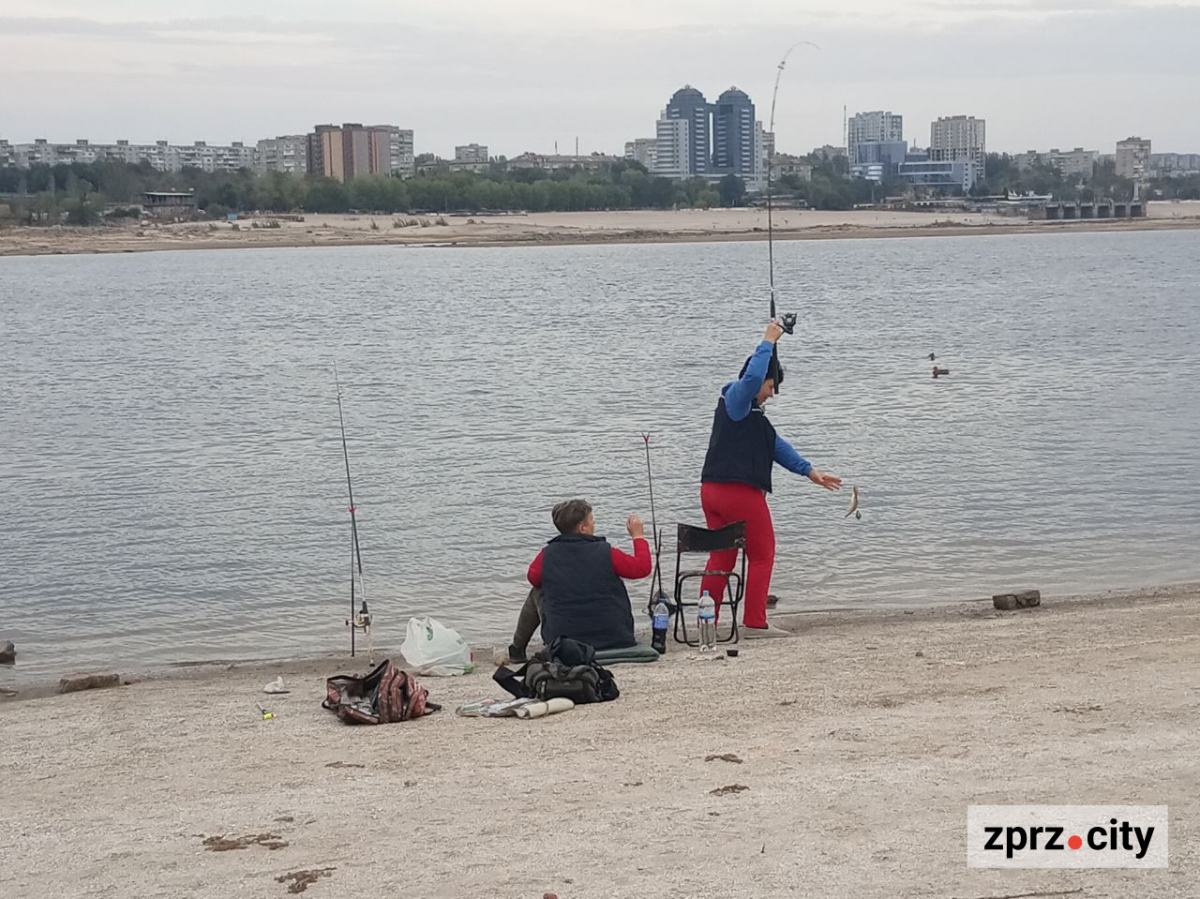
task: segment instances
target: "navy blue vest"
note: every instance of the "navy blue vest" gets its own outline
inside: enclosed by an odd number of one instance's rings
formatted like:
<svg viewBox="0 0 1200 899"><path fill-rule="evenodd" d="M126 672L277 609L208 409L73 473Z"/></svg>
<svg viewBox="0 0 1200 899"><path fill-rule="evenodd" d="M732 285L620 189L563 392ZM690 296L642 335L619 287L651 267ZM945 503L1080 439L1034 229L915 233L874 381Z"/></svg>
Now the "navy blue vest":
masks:
<svg viewBox="0 0 1200 899"><path fill-rule="evenodd" d="M613 568L610 546L604 538L580 534L559 535L550 541L543 551L542 586L544 591L542 637L548 647L556 637L568 637L591 645L598 650L630 647L636 645L630 600L624 583Z"/></svg>
<svg viewBox="0 0 1200 899"><path fill-rule="evenodd" d="M723 394L716 407L709 445L702 473L702 482L744 483L768 492L772 490L772 470L774 463L776 432L760 406L754 406L746 417L736 422L728 415Z"/></svg>

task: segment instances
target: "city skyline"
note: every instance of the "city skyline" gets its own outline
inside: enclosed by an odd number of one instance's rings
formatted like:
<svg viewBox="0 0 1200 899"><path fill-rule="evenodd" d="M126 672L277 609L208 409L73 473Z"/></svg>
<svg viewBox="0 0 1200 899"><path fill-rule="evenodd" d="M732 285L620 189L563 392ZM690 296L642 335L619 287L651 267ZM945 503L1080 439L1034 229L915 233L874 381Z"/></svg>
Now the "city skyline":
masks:
<svg viewBox="0 0 1200 899"><path fill-rule="evenodd" d="M501 156L580 145L582 152L620 153L626 141L647 136L645 122L661 109L661 97L682 84L736 85L758 101L765 127L776 59L793 39L813 40L823 47L793 52L781 90L775 131L779 151L795 153L842 141L842 110L893 109L914 125L961 113L988 119L988 149L1015 154L1036 148L1088 146L1105 151L1132 134L1148 135L1162 151L1193 152L1200 148L1200 122L1184 114L1200 65L1191 57L1190 36L1200 31L1200 0L1171 5L1113 0L985 0L978 2L917 1L902 8L866 0L850 11L826 11L817 3L746 0L735 21L713 0L662 0L650 9L622 0L592 11L535 0L518 0L501 11L469 0L449 12L359 0L340 3L336 21L310 0L289 4L287 16L246 17L240 4L211 0L204 18L184 17L190 6L144 0L115 0L101 14L79 0L9 0L0 22L0 77L6 84L0 129L14 144L42 137L60 144L74 139L230 143L296 133L319 121L388 121L416 131L417 151L452 158L454 146L479 141Z"/></svg>

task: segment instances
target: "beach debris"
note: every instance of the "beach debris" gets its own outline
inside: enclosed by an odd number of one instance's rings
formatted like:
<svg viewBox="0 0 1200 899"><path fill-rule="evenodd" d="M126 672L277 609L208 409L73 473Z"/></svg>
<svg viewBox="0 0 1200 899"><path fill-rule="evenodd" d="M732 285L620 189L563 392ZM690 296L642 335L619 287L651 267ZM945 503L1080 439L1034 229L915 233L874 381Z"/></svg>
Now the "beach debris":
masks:
<svg viewBox="0 0 1200 899"><path fill-rule="evenodd" d="M0 642L0 664L14 664L16 655L15 645L10 641Z"/></svg>
<svg viewBox="0 0 1200 899"><path fill-rule="evenodd" d="M557 894L549 892L543 893L543 899L558 899Z"/></svg>
<svg viewBox="0 0 1200 899"><path fill-rule="evenodd" d="M1016 593L997 594L992 597L993 607L999 610L1013 610L1040 606L1041 598L1040 590L1027 590Z"/></svg>
<svg viewBox="0 0 1200 899"><path fill-rule="evenodd" d="M987 896L974 897L974 899L1036 899L1059 897L1072 895L1076 895L1083 892L1082 888L1075 889L1029 892L1018 894L995 895Z"/></svg>
<svg viewBox="0 0 1200 899"><path fill-rule="evenodd" d="M642 781L633 781L629 782L624 782L622 786L629 787L635 787L642 786L644 782Z"/></svg>
<svg viewBox="0 0 1200 899"><path fill-rule="evenodd" d="M414 780L406 780L403 784L405 788L409 788L414 787L418 785L418 781Z"/></svg>
<svg viewBox="0 0 1200 899"><path fill-rule="evenodd" d="M857 485L853 487L852 496L848 510L843 518L848 518L852 514L856 515L856 519L861 519L861 513L858 512L859 502L859 489Z"/></svg>
<svg viewBox="0 0 1200 899"><path fill-rule="evenodd" d="M274 819L275 823L293 823L296 819L292 816L281 816Z"/></svg>
<svg viewBox="0 0 1200 899"><path fill-rule="evenodd" d="M14 697L18 695L18 691L13 689L4 688L0 688L0 697L4 697L9 698Z"/></svg>
<svg viewBox="0 0 1200 899"><path fill-rule="evenodd" d="M120 686L120 677L116 674L79 674L75 675L65 675L60 680L58 692L62 694L87 690L108 688Z"/></svg>
<svg viewBox="0 0 1200 899"><path fill-rule="evenodd" d="M1061 706L1054 709L1053 711L1071 714L1084 714L1092 712L1103 711L1103 706L1096 704L1092 705L1068 707L1070 706Z"/></svg>
<svg viewBox="0 0 1200 899"><path fill-rule="evenodd" d="M285 694L291 692L286 688L282 676L278 676L275 680L263 687L263 692L271 695Z"/></svg>
<svg viewBox="0 0 1200 899"><path fill-rule="evenodd" d="M743 760L733 753L725 753L723 754L711 754L705 757L705 762L721 761L738 764L742 764Z"/></svg>
<svg viewBox="0 0 1200 899"><path fill-rule="evenodd" d="M273 720L276 717L274 712L265 708L260 704L256 703L257 708L263 721Z"/></svg>
<svg viewBox="0 0 1200 899"><path fill-rule="evenodd" d="M308 887L322 878L330 878L336 867L302 870L279 875L275 878L276 882L281 884L290 882L287 892L291 894L297 894L305 892Z"/></svg>
<svg viewBox="0 0 1200 899"><path fill-rule="evenodd" d="M325 764L325 768L335 768L339 769L344 768L351 768L362 769L366 767L365 765L361 764L344 762L340 760Z"/></svg>
<svg viewBox="0 0 1200 899"><path fill-rule="evenodd" d="M779 599L778 595L772 594L768 594L767 605L769 609L774 608L778 605Z"/></svg>
<svg viewBox="0 0 1200 899"><path fill-rule="evenodd" d="M749 786L738 784L730 784L709 791L711 795L723 795L733 793L738 793L749 790Z"/></svg>
<svg viewBox="0 0 1200 899"><path fill-rule="evenodd" d="M795 705L798 701L794 699L789 700L784 700L778 703L781 706L788 706Z"/></svg>
<svg viewBox="0 0 1200 899"><path fill-rule="evenodd" d="M272 851L280 849L289 845L280 835L272 833L260 833L228 838L223 835L210 836L203 839L203 845L207 850L215 852L233 851L245 849L253 845L260 845Z"/></svg>
<svg viewBox="0 0 1200 899"><path fill-rule="evenodd" d="M920 658L924 658L924 652L920 650L916 650L915 657Z"/></svg>

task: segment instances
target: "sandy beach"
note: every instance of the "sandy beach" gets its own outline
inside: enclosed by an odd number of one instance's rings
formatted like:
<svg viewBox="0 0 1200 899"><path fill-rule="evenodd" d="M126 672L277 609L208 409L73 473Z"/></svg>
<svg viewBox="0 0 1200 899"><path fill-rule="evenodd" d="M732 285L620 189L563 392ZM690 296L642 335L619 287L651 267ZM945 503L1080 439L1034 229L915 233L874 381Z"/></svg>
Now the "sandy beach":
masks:
<svg viewBox="0 0 1200 899"><path fill-rule="evenodd" d="M128 224L91 228L34 228L0 227L0 256L135 252L183 249L382 245L402 247L458 246L463 247L764 240L767 226L765 210L717 209L705 210L544 213L491 216L307 215L302 222L264 216L245 217L236 223ZM1146 219L1109 221L1031 222L1023 217L951 212L845 211L777 210L774 223L776 238L786 240L1036 233L1049 234L1088 231L1153 230L1200 227L1200 202L1150 204Z"/></svg>
<svg viewBox="0 0 1200 899"><path fill-rule="evenodd" d="M457 718L452 710L463 701L494 695L488 664L466 678L424 680L443 711L416 722L373 728L348 728L319 707L324 677L350 667L340 662L213 666L106 691L0 703L2 874L6 897L283 897L298 882L309 896L500 897L794 897L989 899L1001 897L1193 897L1200 874L1200 772L1197 673L1200 656L1200 584L1119 594L1046 600L1040 609L1001 614L980 601L910 611L777 615L794 637L743 645L739 660L691 663L676 646L661 664L615 668L622 698L535 722ZM1169 870L972 870L965 867L965 808L970 803L1170 804ZM293 692L267 698L260 687L282 673ZM262 721L258 701L278 714Z"/></svg>

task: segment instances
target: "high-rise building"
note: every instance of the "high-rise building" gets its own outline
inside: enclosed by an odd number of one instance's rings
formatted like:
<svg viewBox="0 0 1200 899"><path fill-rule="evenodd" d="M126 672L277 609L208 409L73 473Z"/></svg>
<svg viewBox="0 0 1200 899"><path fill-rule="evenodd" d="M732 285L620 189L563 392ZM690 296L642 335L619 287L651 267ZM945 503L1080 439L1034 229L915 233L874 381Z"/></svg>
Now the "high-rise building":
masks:
<svg viewBox="0 0 1200 899"><path fill-rule="evenodd" d="M457 146L455 146L455 161L462 163L489 163L488 146L475 143Z"/></svg>
<svg viewBox="0 0 1200 899"><path fill-rule="evenodd" d="M379 175L410 178L414 173L413 132L388 125L363 126L357 123L346 123L339 127L332 125L317 125L308 140L308 172L343 181L366 175Z"/></svg>
<svg viewBox="0 0 1200 899"><path fill-rule="evenodd" d="M287 135L269 139L265 139L257 141L258 169L260 173L275 172L304 175L308 169L308 135Z"/></svg>
<svg viewBox="0 0 1200 899"><path fill-rule="evenodd" d="M1086 180L1093 176L1095 163L1098 155L1097 151L1089 151L1078 147L1070 151L1064 151L1054 148L1045 153L1033 150L1018 154L1014 158L1019 170L1025 172L1037 165L1043 165L1056 170L1065 178L1078 174Z"/></svg>
<svg viewBox="0 0 1200 899"><path fill-rule="evenodd" d="M657 138L639 138L625 143L625 158L635 161L651 171L656 168L657 152Z"/></svg>
<svg viewBox="0 0 1200 899"><path fill-rule="evenodd" d="M962 180L972 186L984 177L986 160L986 121L970 116L959 115L950 117L940 117L931 124L931 136L928 159L933 162L969 163L968 176Z"/></svg>
<svg viewBox="0 0 1200 899"><path fill-rule="evenodd" d="M1130 137L1116 144L1115 168L1116 176L1140 182L1146 180L1150 169L1151 157L1151 140L1138 137Z"/></svg>
<svg viewBox="0 0 1200 899"><path fill-rule="evenodd" d="M1200 154L1192 153L1158 153L1150 155L1151 173L1158 177L1168 177L1185 176L1200 173ZM0 156L4 149L0 145Z"/></svg>
<svg viewBox="0 0 1200 899"><path fill-rule="evenodd" d="M755 158L755 107L749 96L734 86L721 94L712 108L713 118L713 169L724 174L732 173L743 177L756 169Z"/></svg>
<svg viewBox="0 0 1200 899"><path fill-rule="evenodd" d="M146 161L158 172L176 172L185 167L197 168L207 172L234 171L244 168L255 169L258 154L255 147L248 147L239 142L228 145L209 145L202 140L189 145L174 145L162 140L146 145L135 145L126 140L119 140L114 144L94 144L84 138L68 143L55 144L42 138L28 144L18 144L11 147L14 164L19 167L94 162L106 160L122 161L134 165Z"/></svg>
<svg viewBox="0 0 1200 899"><path fill-rule="evenodd" d="M685 179L695 174L693 167L695 161L691 140L691 123L688 119L678 118L668 118L665 112L656 124L655 162L654 173L661 176L677 180Z"/></svg>
<svg viewBox="0 0 1200 899"><path fill-rule="evenodd" d="M681 120L688 123L688 135L689 155L683 177L707 174L710 168L710 156L712 143L710 122L711 108L700 91L686 84L672 96L663 114L663 118Z"/></svg>
<svg viewBox="0 0 1200 899"><path fill-rule="evenodd" d="M852 115L847 122L847 148L849 162L851 166L877 161L858 157L857 148L860 144L895 143L903 142L903 116L887 111L872 111Z"/></svg>

